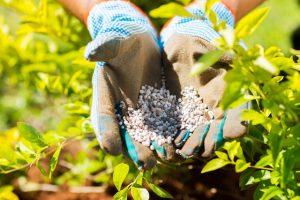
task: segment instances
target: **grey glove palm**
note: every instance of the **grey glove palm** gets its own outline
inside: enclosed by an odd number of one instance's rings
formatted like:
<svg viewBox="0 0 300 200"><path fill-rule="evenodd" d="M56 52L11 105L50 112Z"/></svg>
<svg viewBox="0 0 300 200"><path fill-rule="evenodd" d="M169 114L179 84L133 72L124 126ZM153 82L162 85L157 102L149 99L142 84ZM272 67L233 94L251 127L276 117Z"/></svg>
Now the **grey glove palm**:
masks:
<svg viewBox="0 0 300 200"><path fill-rule="evenodd" d="M98 61L95 70L93 77L93 95L91 119L97 137L102 148L109 153L115 155L122 153L129 156L138 166L148 169L154 166L156 162L155 156L149 148L133 140L129 135L125 126L120 126L122 117L122 110L120 106L121 101L125 102L126 106L135 107L137 102L140 88L144 85L159 86L161 81L161 56L156 33L149 21L142 13L129 2L123 1L106 1L97 5L90 11L87 24L93 40L87 45L85 55L88 60L94 61ZM157 146L156 151L158 155L163 159L170 159L174 153L174 149Z"/></svg>

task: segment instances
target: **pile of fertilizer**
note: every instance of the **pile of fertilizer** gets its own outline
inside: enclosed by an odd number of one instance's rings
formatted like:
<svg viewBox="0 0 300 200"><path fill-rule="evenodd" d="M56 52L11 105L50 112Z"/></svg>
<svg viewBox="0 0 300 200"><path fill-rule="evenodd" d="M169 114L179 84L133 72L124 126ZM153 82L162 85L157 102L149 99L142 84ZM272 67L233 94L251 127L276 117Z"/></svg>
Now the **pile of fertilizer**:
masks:
<svg viewBox="0 0 300 200"><path fill-rule="evenodd" d="M178 99L173 95L164 87L159 89L146 85L141 88L138 101L136 108L122 106L125 111L124 116L116 115L122 128L126 127L129 134L133 139L148 147L153 150L155 148L151 145L154 141L159 145L167 143L171 144L172 142L181 130L188 130L192 132L196 129L196 127L202 124L207 124L212 122L214 118L213 112L209 109L207 105L203 103L203 99L194 87L185 87L181 93L182 97Z"/></svg>

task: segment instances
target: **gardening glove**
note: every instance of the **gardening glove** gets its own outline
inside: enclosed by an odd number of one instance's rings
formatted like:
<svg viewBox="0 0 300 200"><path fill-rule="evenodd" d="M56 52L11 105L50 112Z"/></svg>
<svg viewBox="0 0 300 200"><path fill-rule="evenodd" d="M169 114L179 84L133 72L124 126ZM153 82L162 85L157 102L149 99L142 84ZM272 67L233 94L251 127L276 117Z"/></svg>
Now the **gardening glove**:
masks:
<svg viewBox="0 0 300 200"><path fill-rule="evenodd" d="M231 139L243 136L246 132L246 128L243 121L240 119L241 111L248 108L250 104L245 104L235 109L231 109L224 112L218 108L218 104L222 98L225 86L224 76L229 68L229 64L231 60L230 56L223 56L215 65L204 72L200 75L193 77L190 76L192 66L197 63L198 59L203 55L216 49L211 42L221 36L213 29L210 21L205 17L204 13L200 8L200 3L205 3L205 1L196 1L185 8L198 18L174 17L161 32L161 39L164 51L163 60L167 79L166 86L173 94L180 95L181 90L188 86L192 86L198 90L199 95L203 97L204 103L213 111L215 120L208 124L199 126L192 133L189 129L181 131L175 140L175 145L181 148L178 153L186 158L194 156L199 156L206 157L210 156L223 141L225 139ZM217 14L219 22L225 20L227 28L233 29L234 23L234 16L225 4L218 2L212 7L213 11Z"/></svg>
<svg viewBox="0 0 300 200"><path fill-rule="evenodd" d="M97 61L93 77L93 94L91 116L92 124L101 147L107 152L113 155L117 155L123 153L128 156L141 168L149 169L155 165L156 159L151 150L147 147L133 140L129 135L125 125L122 121L123 109L128 106L135 107L138 99L140 87L144 85L160 86L161 78L161 55L156 32L150 23L149 19L138 9L134 5L127 1L104 1L91 8L87 20L87 26L93 40L87 46L85 52L86 59L90 61ZM174 148L169 145L161 146L153 144L158 155L163 159L170 159L175 154ZM122 108L121 102L125 103Z"/></svg>

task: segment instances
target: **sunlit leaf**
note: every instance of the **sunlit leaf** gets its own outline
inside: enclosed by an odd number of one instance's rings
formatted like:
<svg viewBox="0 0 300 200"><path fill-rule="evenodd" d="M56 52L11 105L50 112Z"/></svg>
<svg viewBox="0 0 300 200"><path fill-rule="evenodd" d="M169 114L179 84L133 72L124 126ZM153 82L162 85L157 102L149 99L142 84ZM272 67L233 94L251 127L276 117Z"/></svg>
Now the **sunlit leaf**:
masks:
<svg viewBox="0 0 300 200"><path fill-rule="evenodd" d="M259 8L251 12L239 21L235 30L235 35L239 38L243 38L253 33L263 21L268 14L269 12L269 8Z"/></svg>
<svg viewBox="0 0 300 200"><path fill-rule="evenodd" d="M46 146L46 142L44 141L43 137L36 129L29 125L25 123L21 122L19 122L18 125L18 129L22 137L23 137L28 141L38 145L38 146L42 147Z"/></svg>
<svg viewBox="0 0 300 200"><path fill-rule="evenodd" d="M247 169L250 165L250 163L248 163L245 161L241 159L239 159L236 161L235 170L237 173L238 173L242 172Z"/></svg>
<svg viewBox="0 0 300 200"><path fill-rule="evenodd" d="M223 148L228 151L227 152L231 161L234 161L234 158L237 157L243 160L245 160L242 149L241 150L240 142L234 141L231 142L226 142L223 147Z"/></svg>
<svg viewBox="0 0 300 200"><path fill-rule="evenodd" d="M125 188L119 191L114 195L114 199L117 200L127 200L127 196L129 188L130 187L125 187Z"/></svg>
<svg viewBox="0 0 300 200"><path fill-rule="evenodd" d="M264 200L269 200L273 198L278 195L282 194L282 193L281 189L275 186L271 186L269 187L268 187L264 189L262 189L263 193L262 197L259 199Z"/></svg>
<svg viewBox="0 0 300 200"><path fill-rule="evenodd" d="M140 187L133 186L132 188L131 186L131 193L134 200L148 200L149 198L149 191L148 193L147 189Z"/></svg>
<svg viewBox="0 0 300 200"><path fill-rule="evenodd" d="M47 174L44 168L43 169L43 165L42 167L39 160L37 160L36 163L36 165L41 173L42 173L42 175L46 177L47 175Z"/></svg>
<svg viewBox="0 0 300 200"><path fill-rule="evenodd" d="M220 1L221 0L207 0L205 6L205 10L208 11L212 10L213 5Z"/></svg>
<svg viewBox="0 0 300 200"><path fill-rule="evenodd" d="M201 172L202 173L204 173L216 170L221 168L225 166L231 162L229 162L219 158L215 158L217 159L210 160L203 168Z"/></svg>
<svg viewBox="0 0 300 200"><path fill-rule="evenodd" d="M61 146L58 146L56 150L52 156L50 160L50 165L49 174L49 178L51 179L56 168L59 158L59 157L61 150Z"/></svg>
<svg viewBox="0 0 300 200"><path fill-rule="evenodd" d="M173 196L168 192L162 188L152 183L148 183L148 185L153 192L160 197L165 198L173 198Z"/></svg>
<svg viewBox="0 0 300 200"><path fill-rule="evenodd" d="M228 157L226 153L220 151L216 151L215 153L217 156L217 157L222 159L228 161Z"/></svg>
<svg viewBox="0 0 300 200"><path fill-rule="evenodd" d="M156 18L171 18L175 16L189 17L193 17L191 13L190 13L181 5L177 3L171 2L172 3L165 4L161 6L160 7L153 10L149 13L151 17Z"/></svg>
<svg viewBox="0 0 300 200"><path fill-rule="evenodd" d="M257 125L257 124L261 124L266 122L266 117L262 114L254 110L246 110L244 111L243 112L241 118L245 120L251 120L252 124Z"/></svg>
<svg viewBox="0 0 300 200"><path fill-rule="evenodd" d="M256 162L255 166L258 167L264 167L268 165L271 165L273 163L272 156L271 154L267 154L267 155L262 156L258 162Z"/></svg>
<svg viewBox="0 0 300 200"><path fill-rule="evenodd" d="M265 58L266 57L261 56L257 58L254 62L254 64L265 70L274 75L278 74L279 70L279 69Z"/></svg>
<svg viewBox="0 0 300 200"><path fill-rule="evenodd" d="M241 174L240 182L240 186L247 186L252 185L261 181L270 179L271 178L271 174L270 171L264 170L258 170L256 171L252 169L248 170L247 170Z"/></svg>
<svg viewBox="0 0 300 200"><path fill-rule="evenodd" d="M113 179L113 181L115 186L118 190L119 192L120 190L122 185L129 171L129 166L127 164L123 163L122 163L118 165L114 168Z"/></svg>
<svg viewBox="0 0 300 200"><path fill-rule="evenodd" d="M13 192L14 189L13 186L9 185L5 186L1 186L0 189L0 199L3 200L19 200L18 196L15 194Z"/></svg>

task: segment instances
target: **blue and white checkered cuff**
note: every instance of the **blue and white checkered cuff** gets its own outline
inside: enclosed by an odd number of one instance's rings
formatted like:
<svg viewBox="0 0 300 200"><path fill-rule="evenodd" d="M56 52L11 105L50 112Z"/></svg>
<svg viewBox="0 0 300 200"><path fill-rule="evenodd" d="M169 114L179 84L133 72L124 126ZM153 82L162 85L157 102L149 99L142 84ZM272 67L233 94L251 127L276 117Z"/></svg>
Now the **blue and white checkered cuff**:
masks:
<svg viewBox="0 0 300 200"><path fill-rule="evenodd" d="M91 35L92 39L94 39L102 34L110 33L114 33L122 35L122 37L127 38L134 34L142 32L149 31L152 35L155 40L157 40L157 33L151 24L148 18L132 6L131 2L121 1L106 1L94 6L91 10L87 20L88 28Z"/></svg>
<svg viewBox="0 0 300 200"><path fill-rule="evenodd" d="M172 20L166 28L162 30L161 35L161 42L163 47L165 43L173 34L177 33L185 35L199 37L209 42L213 41L215 39L220 37L220 36L207 22L193 18L174 17Z"/></svg>

